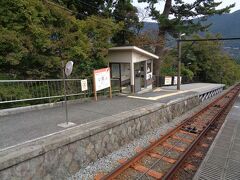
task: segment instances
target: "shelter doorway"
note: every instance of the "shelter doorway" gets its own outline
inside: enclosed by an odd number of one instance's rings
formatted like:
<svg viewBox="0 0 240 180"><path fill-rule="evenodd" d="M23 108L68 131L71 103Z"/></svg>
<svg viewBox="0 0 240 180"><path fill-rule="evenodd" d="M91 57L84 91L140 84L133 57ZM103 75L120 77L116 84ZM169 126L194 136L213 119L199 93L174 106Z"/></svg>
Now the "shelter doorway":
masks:
<svg viewBox="0 0 240 180"><path fill-rule="evenodd" d="M130 63L110 63L111 73L111 78L118 81L118 84L120 88L120 92L128 94L131 93L131 83L130 79L131 79L130 67Z"/></svg>
<svg viewBox="0 0 240 180"><path fill-rule="evenodd" d="M135 83L134 88L134 92L138 92L144 89L145 87L145 73L146 75L145 71L146 73L145 68L146 70L145 65L145 61L137 63L134 63L134 81Z"/></svg>

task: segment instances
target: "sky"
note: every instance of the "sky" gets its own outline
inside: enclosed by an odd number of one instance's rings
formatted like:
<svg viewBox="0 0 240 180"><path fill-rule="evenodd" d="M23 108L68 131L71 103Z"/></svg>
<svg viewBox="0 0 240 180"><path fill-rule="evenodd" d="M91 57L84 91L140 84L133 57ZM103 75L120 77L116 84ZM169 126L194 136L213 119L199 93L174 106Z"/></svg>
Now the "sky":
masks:
<svg viewBox="0 0 240 180"><path fill-rule="evenodd" d="M147 5L147 3L138 3L138 0L133 0L133 5L137 7L139 9L140 13L140 20L148 21L152 21L151 18L147 17L146 16L146 11L144 9ZM240 0L216 0L216 2L218 2L222 1L222 4L218 7L221 8L231 4L235 3L235 7L233 8L232 8L231 12L233 12L237 10L240 10ZM157 6L157 7L161 12L163 9L164 5L164 1L162 0L161 2L160 0ZM189 3L191 3L195 1L196 0L184 0L184 2Z"/></svg>

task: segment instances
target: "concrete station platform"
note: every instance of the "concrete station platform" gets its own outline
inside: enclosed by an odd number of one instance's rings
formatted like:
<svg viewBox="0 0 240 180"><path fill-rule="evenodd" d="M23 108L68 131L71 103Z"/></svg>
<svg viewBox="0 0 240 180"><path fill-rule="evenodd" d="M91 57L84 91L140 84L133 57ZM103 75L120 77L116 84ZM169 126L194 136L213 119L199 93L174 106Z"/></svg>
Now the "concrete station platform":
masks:
<svg viewBox="0 0 240 180"><path fill-rule="evenodd" d="M114 116L120 113L126 112L155 103L159 103L166 104L177 99L198 94L200 97L203 93L217 91L219 92L223 89L223 85L219 84L199 83L193 84L181 85L181 91L177 91L175 86L164 87L155 89L154 91L145 93L128 96L115 96L112 100L106 99L97 101L99 102L91 101L80 103L73 103L69 104L69 120L77 125L88 123L109 116ZM59 127L58 124L65 122L65 111L64 106L60 105L54 107L42 108L39 106L29 108L29 110L22 112L21 108L4 110L0 110L0 150L9 147L44 136L49 136L57 132L64 130L64 128Z"/></svg>
<svg viewBox="0 0 240 180"><path fill-rule="evenodd" d="M204 91L210 97L215 94L220 93L224 86L217 84L199 84L182 85L182 91L173 90L177 87L169 87L153 90L155 91L131 96L116 96L111 100L109 99L79 103L76 101L69 103L69 120L77 125L64 129L57 125L65 121L64 107L59 103L53 107L46 108L47 105L41 105L25 108L20 108L13 110L5 110L0 112L0 152L0 179L65 179L79 171L80 168L85 167L90 163L115 151L135 139L140 137L146 133L160 127L187 112L200 104L200 97Z"/></svg>
<svg viewBox="0 0 240 180"><path fill-rule="evenodd" d="M199 96L204 97L205 93L206 95L210 92L215 91L213 90L218 90L224 87L224 85L222 84L201 83L200 83L194 83L190 84L187 84L181 85L181 90L179 91L176 90L176 86L167 86L159 88L157 88L150 92L147 92L145 93L132 96L127 96L131 98L132 98L148 100L158 100L162 99L162 103L163 101L165 102L175 98L172 98L176 95L181 96L185 96L188 94L197 93ZM206 98L208 97L207 95Z"/></svg>
<svg viewBox="0 0 240 180"><path fill-rule="evenodd" d="M226 118L226 120L223 125L221 129L215 139L208 152L201 165L194 178L196 180L240 180L240 94L232 109Z"/></svg>

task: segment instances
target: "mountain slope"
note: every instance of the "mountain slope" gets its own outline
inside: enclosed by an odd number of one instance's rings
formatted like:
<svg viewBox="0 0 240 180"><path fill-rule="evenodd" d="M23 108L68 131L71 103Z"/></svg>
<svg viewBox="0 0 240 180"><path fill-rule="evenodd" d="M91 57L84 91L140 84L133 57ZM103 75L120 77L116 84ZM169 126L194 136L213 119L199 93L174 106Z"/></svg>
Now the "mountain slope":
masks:
<svg viewBox="0 0 240 180"><path fill-rule="evenodd" d="M210 23L212 24L209 29L208 31L212 34L221 34L223 38L234 37L239 37L240 39L240 10L234 12L229 14L217 15L208 18L208 19L205 23L209 24ZM240 58L240 40L237 40L233 41L225 41L224 44L225 48L223 49L226 51L231 55L235 57ZM153 22L145 22L143 32L147 31L156 32L158 31L158 24Z"/></svg>
<svg viewBox="0 0 240 180"><path fill-rule="evenodd" d="M209 29L209 32L216 34L219 33L223 35L223 37L240 37L240 10L234 12L233 13L220 15L216 15L209 17L206 23L212 23L212 25ZM158 24L153 22L145 22L143 31L154 30L152 31L157 31L158 29Z"/></svg>
<svg viewBox="0 0 240 180"><path fill-rule="evenodd" d="M221 33L223 37L240 37L240 10L239 10L230 14L218 15L213 16L209 18L207 22L212 23L212 25L209 30L211 32L215 34L216 33Z"/></svg>

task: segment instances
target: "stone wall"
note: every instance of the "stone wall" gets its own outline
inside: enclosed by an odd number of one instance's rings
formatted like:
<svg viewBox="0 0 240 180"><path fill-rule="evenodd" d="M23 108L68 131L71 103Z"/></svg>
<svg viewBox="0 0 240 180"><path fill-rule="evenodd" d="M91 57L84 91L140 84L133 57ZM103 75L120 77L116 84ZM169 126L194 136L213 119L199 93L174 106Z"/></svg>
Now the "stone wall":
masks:
<svg viewBox="0 0 240 180"><path fill-rule="evenodd" d="M130 111L122 113L85 124L62 131L48 137L41 138L35 141L30 142L0 152L0 180L19 179L47 179L45 180L55 179L59 180L64 179L72 174L74 174L81 168L86 166L90 163L112 152L125 144L142 135L148 131L156 128L189 110L198 105L200 102L197 94L188 97L175 100L166 104L160 103L156 103Z"/></svg>

